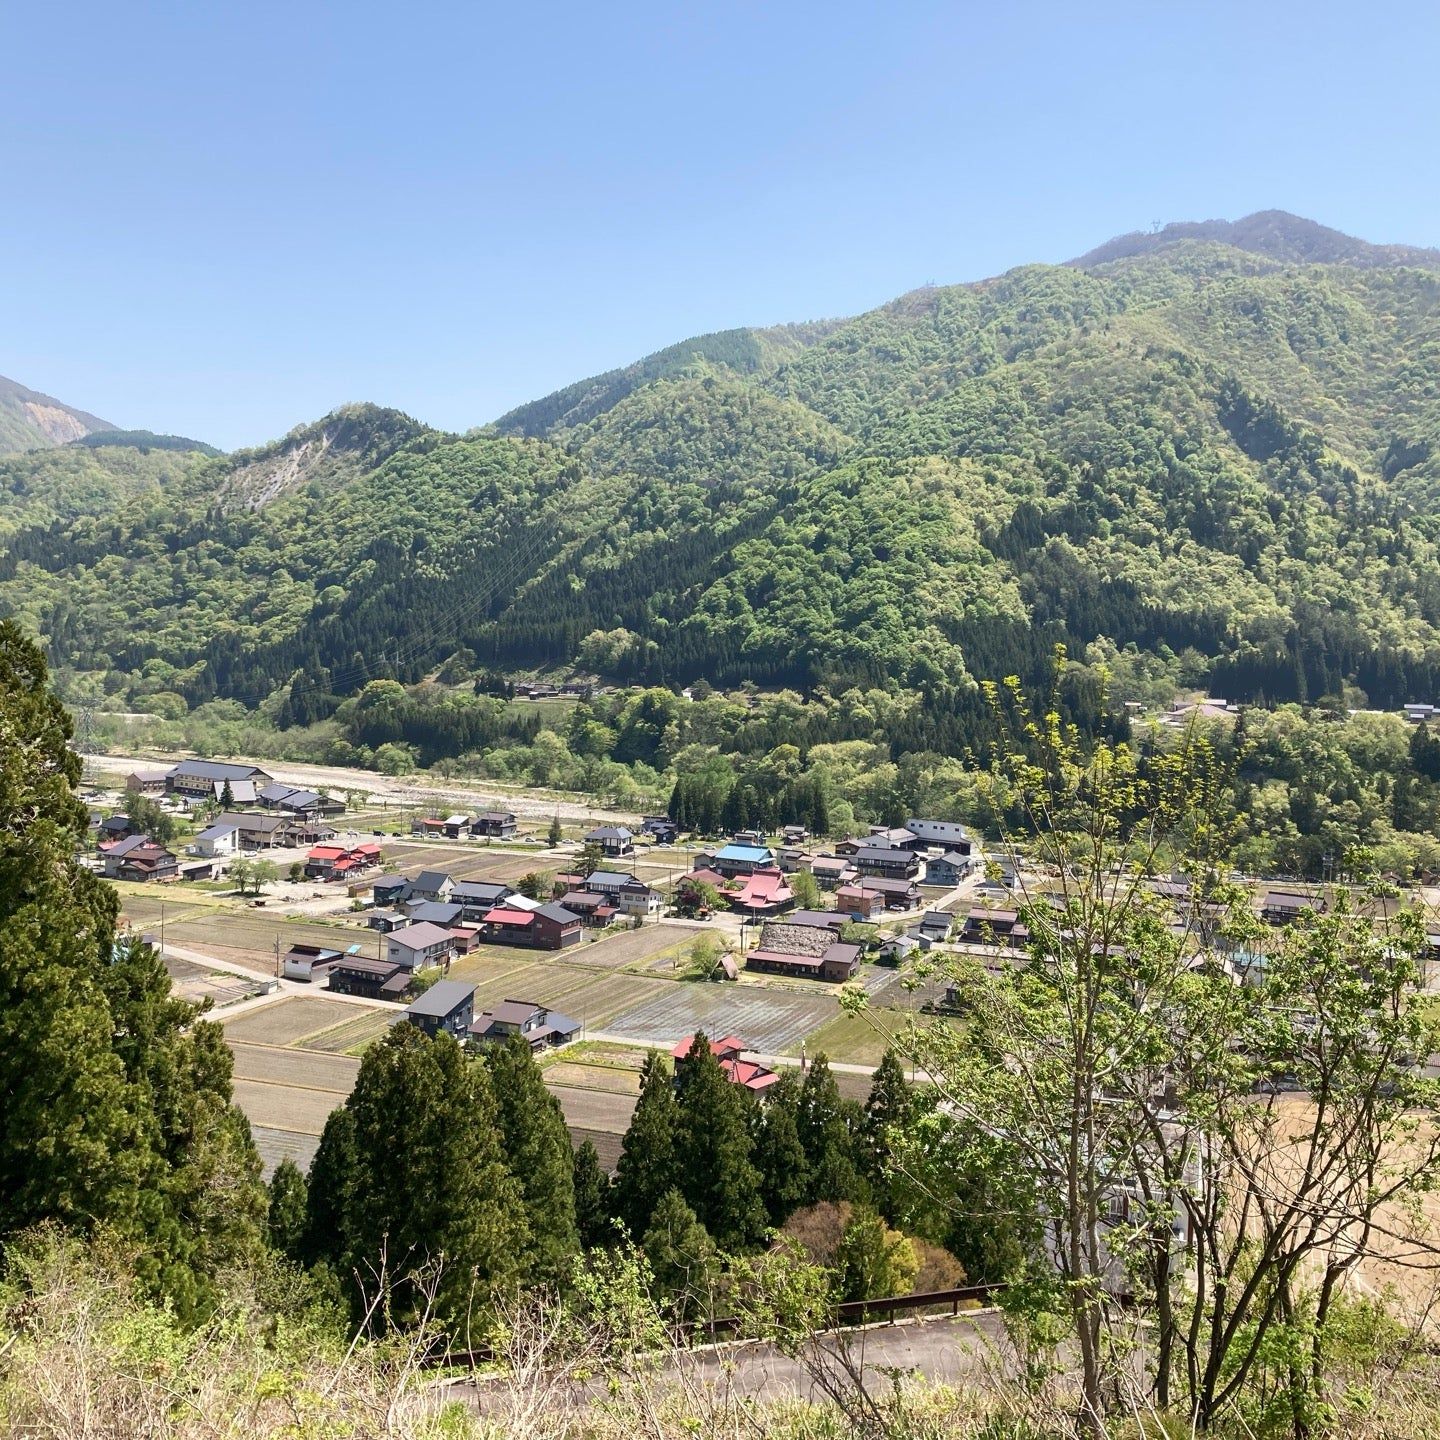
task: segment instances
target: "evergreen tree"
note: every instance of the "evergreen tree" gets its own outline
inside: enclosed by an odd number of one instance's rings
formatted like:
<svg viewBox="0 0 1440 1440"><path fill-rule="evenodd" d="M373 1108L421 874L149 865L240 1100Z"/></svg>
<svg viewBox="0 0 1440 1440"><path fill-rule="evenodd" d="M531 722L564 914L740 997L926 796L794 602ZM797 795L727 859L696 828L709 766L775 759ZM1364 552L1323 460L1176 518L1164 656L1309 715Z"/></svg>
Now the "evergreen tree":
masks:
<svg viewBox="0 0 1440 1440"><path fill-rule="evenodd" d="M573 1183L576 1224L580 1247L587 1250L608 1244L616 1237L611 1220L611 1180L601 1165L595 1146L587 1139L574 1152Z"/></svg>
<svg viewBox="0 0 1440 1440"><path fill-rule="evenodd" d="M220 797L221 809L228 812L234 808L234 795L230 780L227 778L223 784Z"/></svg>
<svg viewBox="0 0 1440 1440"><path fill-rule="evenodd" d="M858 1127L857 1107L842 1100L825 1056L820 1053L809 1065L798 1099L796 1118L798 1136L809 1166L808 1201L859 1202L869 1200L869 1189L856 1163L854 1132Z"/></svg>
<svg viewBox="0 0 1440 1440"><path fill-rule="evenodd" d="M678 1190L671 1189L659 1200L641 1245L657 1285L669 1299L671 1308L678 1318L689 1321L711 1311L721 1272L720 1255L712 1238Z"/></svg>
<svg viewBox="0 0 1440 1440"><path fill-rule="evenodd" d="M468 1065L457 1043L446 1033L431 1039L413 1025L401 1024L367 1052L347 1105L354 1118L356 1161L347 1228L347 1273L360 1276L351 1304L361 1314L364 1288L373 1289L383 1271L392 1285L386 1318L405 1325L421 1312L426 1284L435 1283L435 1313L455 1339L469 1339L469 1320L492 1294L518 1279L529 1242L520 1187L509 1172L501 1151L496 1105L485 1066Z"/></svg>
<svg viewBox="0 0 1440 1440"><path fill-rule="evenodd" d="M550 823L547 839L549 847L553 849L561 844L563 837L563 830L557 813Z"/></svg>
<svg viewBox="0 0 1440 1440"><path fill-rule="evenodd" d="M521 1257L522 1274L528 1281L558 1284L569 1271L569 1262L579 1248L574 1181L574 1155L559 1100L547 1089L527 1039L515 1035L502 1044L488 1047L484 1062L489 1074L507 1163L523 1195L528 1225L528 1238Z"/></svg>
<svg viewBox="0 0 1440 1440"><path fill-rule="evenodd" d="M754 1134L753 1160L761 1176L761 1194L770 1224L778 1228L807 1198L809 1187L809 1166L796 1126L799 1084L792 1074L785 1073L771 1089L763 1106L755 1107L752 1123Z"/></svg>
<svg viewBox="0 0 1440 1440"><path fill-rule="evenodd" d="M0 1236L49 1219L86 1231L105 1224L137 1246L140 1277L188 1319L202 1317L215 1298L214 1276L261 1245L265 1196L249 1126L231 1104L231 1060L218 1025L197 1021L198 1007L172 998L167 974L151 947L115 937L118 904L113 890L73 861L84 834L85 811L73 794L82 767L68 747L69 719L48 686L44 658L11 621L0 624L0 1097Z"/></svg>
<svg viewBox="0 0 1440 1440"><path fill-rule="evenodd" d="M888 1192L888 1182L892 1167L894 1134L904 1133L914 1114L915 1098L899 1057L893 1048L888 1048L872 1078L872 1088L865 1107L863 1127L859 1139L859 1155L862 1172L869 1184L877 1206L888 1219L894 1220Z"/></svg>
<svg viewBox="0 0 1440 1440"><path fill-rule="evenodd" d="M753 1102L726 1077L704 1034L697 1034L688 1055L680 1063L677 1075L676 1163L679 1189L715 1241L726 1251L743 1251L759 1243L765 1230L766 1216L761 1194L761 1178L752 1160L752 1144L745 1108Z"/></svg>
<svg viewBox="0 0 1440 1440"><path fill-rule="evenodd" d="M612 1194L614 1212L635 1239L644 1235L659 1199L676 1183L676 1141L678 1114L669 1062L652 1050L643 1064L639 1099L621 1146Z"/></svg>
<svg viewBox="0 0 1440 1440"><path fill-rule="evenodd" d="M301 1255L307 1216L307 1189L305 1179L293 1160L287 1156L278 1165L271 1179L268 1196L267 1235L271 1246L288 1258L298 1260Z"/></svg>
<svg viewBox="0 0 1440 1440"><path fill-rule="evenodd" d="M323 1262L335 1267L343 1265L346 1255L357 1160L354 1116L349 1108L334 1110L327 1119L309 1169L306 1199L306 1218L299 1256L308 1266Z"/></svg>

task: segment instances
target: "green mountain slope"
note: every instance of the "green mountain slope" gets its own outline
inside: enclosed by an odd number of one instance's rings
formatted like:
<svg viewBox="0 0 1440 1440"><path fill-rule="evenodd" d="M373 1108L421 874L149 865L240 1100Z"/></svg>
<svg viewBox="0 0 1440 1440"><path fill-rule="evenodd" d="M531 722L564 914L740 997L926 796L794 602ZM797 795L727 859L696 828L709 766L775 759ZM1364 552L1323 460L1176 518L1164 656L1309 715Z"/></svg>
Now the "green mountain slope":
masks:
<svg viewBox="0 0 1440 1440"><path fill-rule="evenodd" d="M110 423L0 375L0 454L63 444L95 431L114 429Z"/></svg>
<svg viewBox="0 0 1440 1440"><path fill-rule="evenodd" d="M1440 696L1440 264L1429 252L1374 246L1274 213L1223 227L1119 240L1071 266L1025 266L980 284L919 290L848 322L704 336L555 394L464 438L438 434L392 411L353 406L257 451L187 463L183 475L110 506L57 510L17 529L0 558L0 607L39 628L60 665L120 671L198 701L217 693L255 703L299 674L308 714L381 674L414 681L458 649L499 670L592 662L617 679L920 687L937 714L982 676L1038 673L1055 641L1241 698L1312 699L1358 685L1377 705Z"/></svg>

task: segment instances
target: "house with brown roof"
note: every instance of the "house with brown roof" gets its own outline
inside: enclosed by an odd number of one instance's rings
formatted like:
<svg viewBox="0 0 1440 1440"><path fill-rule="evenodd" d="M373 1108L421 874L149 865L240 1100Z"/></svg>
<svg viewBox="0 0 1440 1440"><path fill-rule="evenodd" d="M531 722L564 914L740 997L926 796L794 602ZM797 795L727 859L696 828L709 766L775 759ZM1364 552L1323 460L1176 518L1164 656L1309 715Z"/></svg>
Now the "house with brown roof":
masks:
<svg viewBox="0 0 1440 1440"><path fill-rule="evenodd" d="M470 1025L470 1038L480 1044L503 1041L514 1035L522 1035L536 1052L568 1043L582 1028L579 1021L534 1002L506 998L492 1010L482 1012Z"/></svg>
<svg viewBox="0 0 1440 1440"><path fill-rule="evenodd" d="M859 967L860 946L839 941L831 930L822 927L767 921L763 928L758 947L745 956L746 969L757 972L843 983L853 978Z"/></svg>
<svg viewBox="0 0 1440 1440"><path fill-rule="evenodd" d="M347 955L340 959L326 964L324 968L328 989L336 993L393 1001L401 1001L413 982L413 970L390 961Z"/></svg>
<svg viewBox="0 0 1440 1440"><path fill-rule="evenodd" d="M167 882L179 879L179 865L176 855L146 835L132 835L127 838L101 847L103 871L107 878L131 881L153 881Z"/></svg>
<svg viewBox="0 0 1440 1440"><path fill-rule="evenodd" d="M469 820L469 833L476 837L498 839L511 839L518 833L518 822L515 813L501 810L488 810L480 812Z"/></svg>

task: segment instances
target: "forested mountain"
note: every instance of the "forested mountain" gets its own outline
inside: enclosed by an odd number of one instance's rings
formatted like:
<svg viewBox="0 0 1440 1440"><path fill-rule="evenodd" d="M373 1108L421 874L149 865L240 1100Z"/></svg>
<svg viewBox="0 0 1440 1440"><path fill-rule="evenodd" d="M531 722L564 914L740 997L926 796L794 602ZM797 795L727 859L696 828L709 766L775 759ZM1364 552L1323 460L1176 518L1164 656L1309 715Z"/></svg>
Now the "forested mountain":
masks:
<svg viewBox="0 0 1440 1440"><path fill-rule="evenodd" d="M177 468L130 493L24 511L0 558L0 606L42 632L61 667L121 672L120 687L172 690L191 705L224 694L255 704L298 675L296 719L312 718L378 675L415 681L460 649L473 665L509 670L591 662L616 679L918 687L938 714L967 703L975 677L1038 672L1055 640L1241 699L1315 699L1357 686L1378 706L1440 694L1440 261L1433 252L1377 247L1276 213L1122 239L1069 266L1027 265L980 284L922 289L846 322L707 335L552 395L462 438L435 432L393 411L353 406L263 449L221 458L171 455Z"/></svg>
<svg viewBox="0 0 1440 1440"><path fill-rule="evenodd" d="M0 375L0 454L64 444L96 431L114 429L110 423Z"/></svg>

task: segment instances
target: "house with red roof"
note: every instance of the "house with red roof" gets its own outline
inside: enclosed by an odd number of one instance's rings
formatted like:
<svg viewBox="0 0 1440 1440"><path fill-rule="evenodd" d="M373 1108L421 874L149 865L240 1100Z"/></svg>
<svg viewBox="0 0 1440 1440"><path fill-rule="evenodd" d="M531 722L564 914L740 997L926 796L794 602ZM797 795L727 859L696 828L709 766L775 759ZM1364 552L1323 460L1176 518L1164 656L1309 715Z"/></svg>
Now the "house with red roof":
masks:
<svg viewBox="0 0 1440 1440"><path fill-rule="evenodd" d="M307 854L305 868L307 879L343 879L352 878L362 871L378 864L381 856L380 846L371 841L351 847L335 844L322 844L312 847Z"/></svg>
<svg viewBox="0 0 1440 1440"><path fill-rule="evenodd" d="M557 950L578 942L581 937L581 918L562 906L553 902L531 910L508 905L497 906L488 911L483 918L484 936L492 943L539 949Z"/></svg>
<svg viewBox="0 0 1440 1440"><path fill-rule="evenodd" d="M787 876L777 868L758 869L746 876L741 889L728 897L732 908L744 914L753 915L775 914L794 905L794 895Z"/></svg>
<svg viewBox="0 0 1440 1440"><path fill-rule="evenodd" d="M761 1098L780 1078L778 1074L757 1062L744 1058L745 1042L738 1036L729 1035L707 1043L728 1081ZM698 1036L693 1034L676 1044L671 1053L678 1071L689 1059Z"/></svg>

